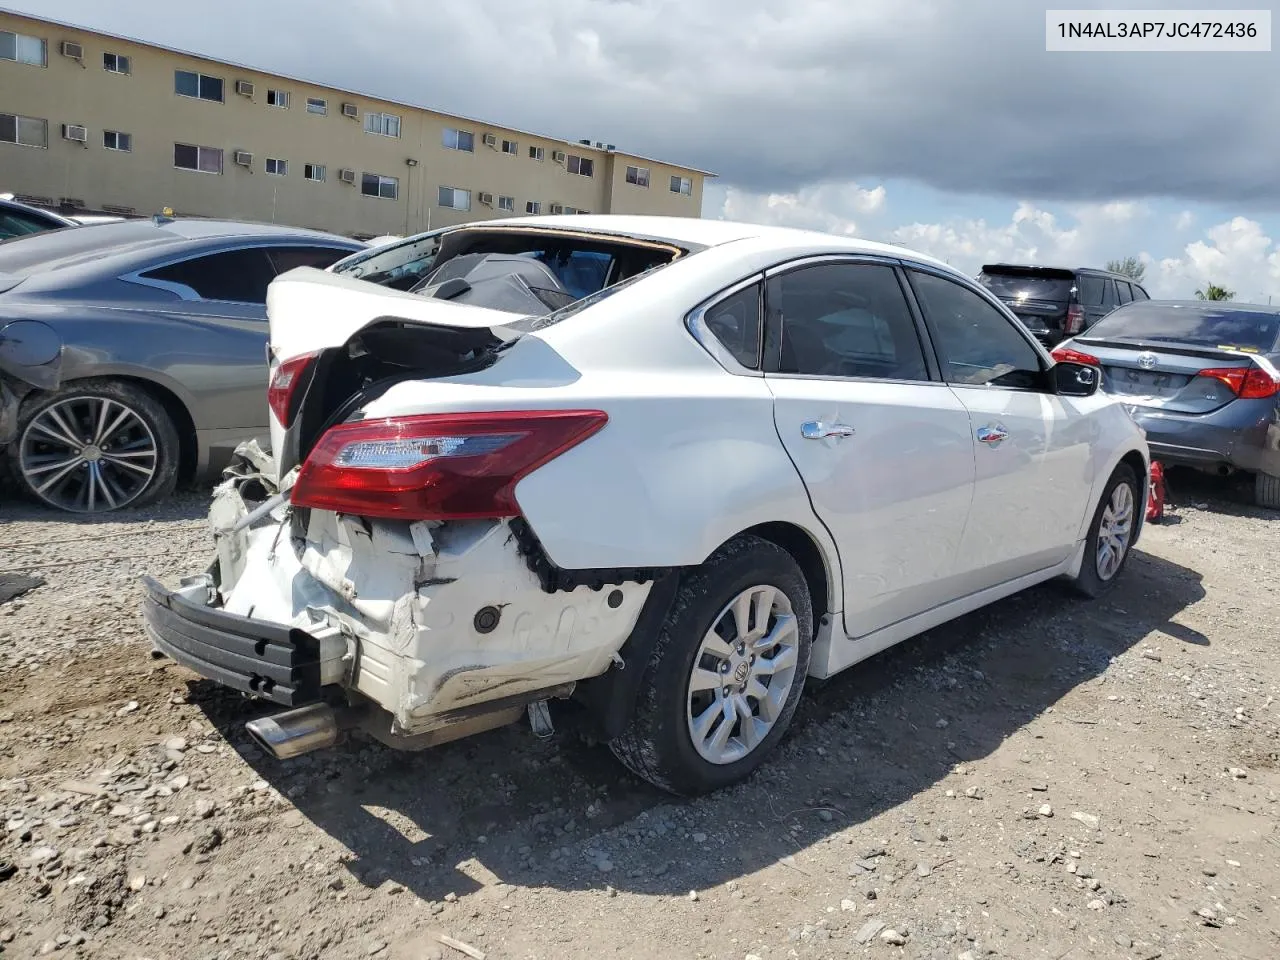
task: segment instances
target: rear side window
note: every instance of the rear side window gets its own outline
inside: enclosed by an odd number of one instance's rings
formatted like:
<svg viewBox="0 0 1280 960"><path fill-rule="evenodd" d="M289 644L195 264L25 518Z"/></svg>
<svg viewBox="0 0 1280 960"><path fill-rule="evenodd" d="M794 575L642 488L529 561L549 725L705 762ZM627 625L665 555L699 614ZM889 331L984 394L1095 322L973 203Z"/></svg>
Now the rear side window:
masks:
<svg viewBox="0 0 1280 960"><path fill-rule="evenodd" d="M145 279L186 287L202 299L260 304L265 304L267 287L276 274L266 252L262 247L224 252L193 258L143 273Z"/></svg>
<svg viewBox="0 0 1280 960"><path fill-rule="evenodd" d="M1102 306L1105 298L1105 283L1104 278L1087 275L1082 275L1079 280L1079 301L1082 306Z"/></svg>
<svg viewBox="0 0 1280 960"><path fill-rule="evenodd" d="M1125 304L1130 302L1134 299L1129 282L1117 280L1116 285L1118 291L1120 304Z"/></svg>
<svg viewBox="0 0 1280 960"><path fill-rule="evenodd" d="M830 263L803 268L769 279L766 293L768 308L780 325L781 339L778 372L838 378L848 377L922 381L929 379L919 335L894 269L886 265L858 263Z"/></svg>
<svg viewBox="0 0 1280 960"><path fill-rule="evenodd" d="M323 247L297 247L282 247L268 248L267 253L276 274L281 274L298 267L306 266L321 269L325 269L349 253L349 251Z"/></svg>
<svg viewBox="0 0 1280 960"><path fill-rule="evenodd" d="M759 368L760 358L762 306L760 284L755 284L722 300L709 309L704 316L704 322L708 328L740 364L750 369Z"/></svg>

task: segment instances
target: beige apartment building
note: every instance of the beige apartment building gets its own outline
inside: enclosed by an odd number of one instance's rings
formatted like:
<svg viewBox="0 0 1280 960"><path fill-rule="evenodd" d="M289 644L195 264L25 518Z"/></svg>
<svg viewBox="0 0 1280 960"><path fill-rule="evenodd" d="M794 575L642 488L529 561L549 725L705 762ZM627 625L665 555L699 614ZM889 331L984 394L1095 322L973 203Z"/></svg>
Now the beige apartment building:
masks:
<svg viewBox="0 0 1280 960"><path fill-rule="evenodd" d="M151 215L168 207L181 214L279 222L358 236L408 233L472 220L516 215L583 212L700 216L706 171L623 153L604 143L559 140L257 70L120 37L0 10L0 190L42 204L110 213Z"/></svg>

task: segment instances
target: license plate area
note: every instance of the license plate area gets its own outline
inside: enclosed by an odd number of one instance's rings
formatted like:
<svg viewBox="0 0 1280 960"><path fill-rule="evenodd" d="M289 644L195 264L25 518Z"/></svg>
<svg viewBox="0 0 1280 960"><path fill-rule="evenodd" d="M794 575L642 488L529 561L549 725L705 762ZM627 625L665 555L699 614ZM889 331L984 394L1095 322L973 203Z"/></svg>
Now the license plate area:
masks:
<svg viewBox="0 0 1280 960"><path fill-rule="evenodd" d="M1137 398L1167 399L1177 394L1186 384L1189 378L1180 374L1154 371L1145 371L1127 368L1108 367L1105 372L1105 378L1110 392Z"/></svg>

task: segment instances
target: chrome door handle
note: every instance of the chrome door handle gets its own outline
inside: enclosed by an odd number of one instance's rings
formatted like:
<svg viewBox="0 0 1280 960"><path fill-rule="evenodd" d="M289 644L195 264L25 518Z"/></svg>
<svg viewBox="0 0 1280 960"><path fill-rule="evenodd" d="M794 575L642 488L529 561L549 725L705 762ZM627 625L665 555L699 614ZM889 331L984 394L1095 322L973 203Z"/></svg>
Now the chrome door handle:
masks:
<svg viewBox="0 0 1280 960"><path fill-rule="evenodd" d="M1008 437L1008 433L1005 427L1001 424L983 426L977 432L977 439L982 443L992 447L997 446Z"/></svg>
<svg viewBox="0 0 1280 960"><path fill-rule="evenodd" d="M802 436L806 439L823 439L833 437L846 437L855 435L855 429L849 425L815 420L803 422L801 428Z"/></svg>

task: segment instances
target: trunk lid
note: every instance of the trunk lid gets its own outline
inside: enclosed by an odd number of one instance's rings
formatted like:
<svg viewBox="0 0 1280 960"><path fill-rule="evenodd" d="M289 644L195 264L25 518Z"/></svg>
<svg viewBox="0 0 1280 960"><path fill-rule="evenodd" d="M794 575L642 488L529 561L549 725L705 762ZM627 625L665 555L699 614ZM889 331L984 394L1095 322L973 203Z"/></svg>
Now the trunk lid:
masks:
<svg viewBox="0 0 1280 960"><path fill-rule="evenodd" d="M1102 390L1134 408L1158 409L1190 415L1209 414L1238 398L1229 385L1216 377L1201 375L1204 370L1247 369L1255 364L1250 354L1234 350L1155 342L1103 340L1082 336L1071 341L1071 347L1097 357L1102 367Z"/></svg>
<svg viewBox="0 0 1280 960"><path fill-rule="evenodd" d="M501 347L522 335L509 327L521 319L519 315L399 291L304 266L284 274L269 285L267 306L270 334L267 358L272 379L281 364L311 354L314 358L299 375L289 425L271 413L271 445L277 482L302 460L326 427L349 412L350 400L403 378L433 379L482 369L495 361Z"/></svg>

